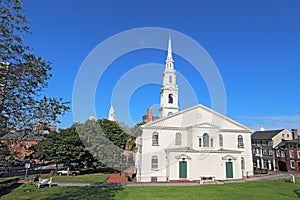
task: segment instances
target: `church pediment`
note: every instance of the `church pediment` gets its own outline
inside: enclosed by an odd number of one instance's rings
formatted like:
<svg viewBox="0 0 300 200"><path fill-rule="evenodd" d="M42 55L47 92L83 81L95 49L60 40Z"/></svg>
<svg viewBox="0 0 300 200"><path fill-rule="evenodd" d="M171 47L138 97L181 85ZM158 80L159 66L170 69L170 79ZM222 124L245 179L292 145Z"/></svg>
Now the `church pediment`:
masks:
<svg viewBox="0 0 300 200"><path fill-rule="evenodd" d="M191 157L188 156L184 154L181 154L174 157L176 158L174 159L181 160L179 159L184 160L191 160Z"/></svg>
<svg viewBox="0 0 300 200"><path fill-rule="evenodd" d="M229 155L225 155L227 156L222 157L222 160L230 160L228 161L233 160L237 160L237 158L233 156Z"/></svg>
<svg viewBox="0 0 300 200"><path fill-rule="evenodd" d="M187 128L201 128L216 129L220 129L220 127L216 125L210 124L212 123L204 122L202 123L196 124L190 127Z"/></svg>
<svg viewBox="0 0 300 200"><path fill-rule="evenodd" d="M236 131L241 132L252 133L253 131L249 128L211 109L200 104L181 111L168 116L146 124L141 127L144 128L149 128L154 127L161 128L168 127L168 129L175 128L179 129L186 128L194 128L194 127L214 129L218 129L222 132L234 132Z"/></svg>

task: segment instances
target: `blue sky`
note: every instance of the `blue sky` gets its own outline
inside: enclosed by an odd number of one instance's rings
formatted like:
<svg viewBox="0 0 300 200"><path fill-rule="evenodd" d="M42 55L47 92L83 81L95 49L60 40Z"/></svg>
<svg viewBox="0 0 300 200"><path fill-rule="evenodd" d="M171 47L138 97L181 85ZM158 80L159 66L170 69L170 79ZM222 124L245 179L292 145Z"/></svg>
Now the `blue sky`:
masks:
<svg viewBox="0 0 300 200"><path fill-rule="evenodd" d="M223 80L226 91L226 115L235 120L253 129L258 129L261 125L268 129L285 128L300 128L300 100L299 87L300 63L300 1L296 0L281 1L277 0L251 1L230 0L224 1L207 0L167 1L114 1L80 0L76 1L66 0L47 0L39 1L25 1L26 15L29 21L32 34L25 38L25 42L33 48L35 53L42 56L53 63L53 76L45 93L50 96L62 97L67 101L72 100L73 86L79 69L84 60L98 44L119 33L131 29L145 27L159 27L171 29L182 33L197 41L207 52L216 64ZM116 84L124 74L138 66L149 63L158 63L162 73L167 51L152 49L145 49L131 52L116 59L106 70L97 87L94 106L97 118L107 118L109 108L112 101L111 97ZM128 110L131 118L130 124L140 122L148 107L158 108L160 85L156 84L149 84L137 89L131 96L128 106L116 109L116 119L122 119L122 110ZM189 82L197 96L197 102L211 107L211 101L209 92L202 77L196 73L190 63L178 55L174 55L175 69ZM63 122L57 126L65 129L73 123L73 116L71 112L59 118ZM190 98L183 91L184 87L178 81L180 101ZM181 110L196 103L192 101L182 105ZM122 95L118 95L118 100L122 100ZM167 50L167 37L164 45ZM175 47L177 41L172 39ZM149 74L140 74L145 77Z"/></svg>

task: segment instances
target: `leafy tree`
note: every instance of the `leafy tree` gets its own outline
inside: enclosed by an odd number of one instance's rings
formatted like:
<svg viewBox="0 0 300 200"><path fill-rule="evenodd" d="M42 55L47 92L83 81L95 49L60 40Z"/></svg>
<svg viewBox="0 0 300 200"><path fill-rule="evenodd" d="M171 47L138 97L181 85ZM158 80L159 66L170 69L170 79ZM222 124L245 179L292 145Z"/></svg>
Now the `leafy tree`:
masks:
<svg viewBox="0 0 300 200"><path fill-rule="evenodd" d="M84 163L92 160L92 155L86 150L81 141L76 131L75 126L62 130L58 133L50 133L48 137L43 139L42 141L32 147L33 152L31 156L35 159L48 161L56 163L56 167L59 164L63 164L68 168L72 166L72 163Z"/></svg>
<svg viewBox="0 0 300 200"><path fill-rule="evenodd" d="M62 130L58 133L52 133L46 138L36 145L32 147L33 152L32 157L36 159L51 161L57 164L63 164L68 167L73 163L80 163L85 166L97 168L113 168L119 170L121 170L128 167L128 163L122 162L122 154L128 142L135 139L121 129L116 122L112 122L103 118L102 120L88 120L84 123L77 123L67 129Z"/></svg>
<svg viewBox="0 0 300 200"><path fill-rule="evenodd" d="M67 102L63 102L62 99L50 98L42 95L43 90L47 87L48 80L52 77L50 72L52 68L50 63L41 57L34 55L30 47L23 43L24 36L29 33L28 21L27 21L22 8L22 0L0 0L0 76L0 128L20 128L18 129L32 128L32 124L38 121L48 122L58 122L57 116L69 109Z"/></svg>

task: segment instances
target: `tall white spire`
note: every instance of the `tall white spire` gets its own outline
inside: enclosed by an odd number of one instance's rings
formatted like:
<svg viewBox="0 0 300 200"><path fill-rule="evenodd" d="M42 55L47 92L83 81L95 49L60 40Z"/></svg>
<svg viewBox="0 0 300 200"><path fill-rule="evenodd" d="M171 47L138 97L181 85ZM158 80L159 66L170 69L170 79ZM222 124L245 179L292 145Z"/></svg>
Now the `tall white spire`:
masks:
<svg viewBox="0 0 300 200"><path fill-rule="evenodd" d="M115 118L115 111L113 106L111 106L109 112L108 120L112 121L116 121Z"/></svg>
<svg viewBox="0 0 300 200"><path fill-rule="evenodd" d="M176 72L174 68L174 61L172 57L172 48L171 39L169 36L168 43L168 52L166 60L165 69L163 75L163 86L161 89L160 112L160 116L163 117L170 115L179 111L178 102L178 88L176 82Z"/></svg>
<svg viewBox="0 0 300 200"><path fill-rule="evenodd" d="M169 35L168 44L168 52L166 61L166 65L165 66L166 70L170 69L171 70L175 69L174 68L174 61L172 57L172 45L171 38Z"/></svg>
<svg viewBox="0 0 300 200"><path fill-rule="evenodd" d="M171 38L169 35L168 46L168 53L167 58L171 58L172 60L172 49Z"/></svg>

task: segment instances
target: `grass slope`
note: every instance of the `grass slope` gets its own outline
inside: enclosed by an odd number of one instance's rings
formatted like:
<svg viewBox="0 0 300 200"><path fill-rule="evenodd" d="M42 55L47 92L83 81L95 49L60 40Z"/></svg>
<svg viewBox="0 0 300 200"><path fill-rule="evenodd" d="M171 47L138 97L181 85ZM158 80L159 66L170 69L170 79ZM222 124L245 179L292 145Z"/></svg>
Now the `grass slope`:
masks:
<svg viewBox="0 0 300 200"><path fill-rule="evenodd" d="M101 183L105 182L108 178L108 176L100 176L92 175L94 176L88 175L85 175L81 176L54 176L53 178L53 182L57 182L74 183Z"/></svg>
<svg viewBox="0 0 300 200"><path fill-rule="evenodd" d="M145 200L149 199L153 200L158 199L173 199L187 199L191 200L196 199L214 200L219 199L225 200L228 199L230 200L235 199L256 200L263 199L282 200L299 199L300 195L300 179L297 179L296 185L283 180L240 183L217 185L185 186L143 187L65 187L58 187L58 186L49 188L47 187L38 189L35 185L24 184L4 195L0 200L21 199L25 200L28 199L45 199L49 200L56 199L99 199L103 200L110 199L141 199Z"/></svg>

